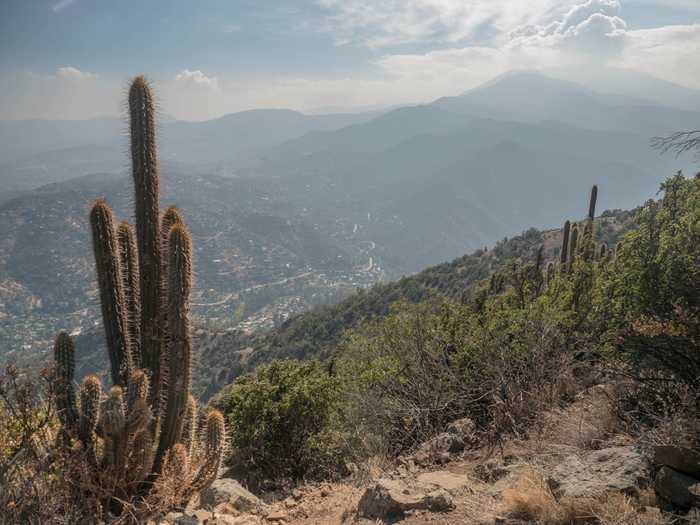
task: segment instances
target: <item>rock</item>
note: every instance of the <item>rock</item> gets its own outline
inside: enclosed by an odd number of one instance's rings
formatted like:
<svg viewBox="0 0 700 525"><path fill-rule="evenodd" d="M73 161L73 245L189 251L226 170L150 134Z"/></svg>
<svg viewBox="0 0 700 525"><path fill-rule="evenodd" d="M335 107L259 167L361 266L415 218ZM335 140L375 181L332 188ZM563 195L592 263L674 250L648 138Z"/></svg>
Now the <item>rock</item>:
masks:
<svg viewBox="0 0 700 525"><path fill-rule="evenodd" d="M205 522L213 517L213 512L202 508L196 510L189 515L195 518L200 522Z"/></svg>
<svg viewBox="0 0 700 525"><path fill-rule="evenodd" d="M647 477L647 471L641 454L632 447L612 447L605 449L594 451L578 456L569 456L554 468L548 480L551 488L557 496L584 497L598 495L605 492L620 492L630 495L638 494L639 486Z"/></svg>
<svg viewBox="0 0 700 525"><path fill-rule="evenodd" d="M174 525L202 525L203 522L196 517L192 516L182 515L174 520Z"/></svg>
<svg viewBox="0 0 700 525"><path fill-rule="evenodd" d="M427 510L433 512L445 512L455 508L451 495L444 489L436 488L432 485L412 487L398 480L380 479L365 491L358 505L358 515L370 519L378 519L402 517L408 512L416 510Z"/></svg>
<svg viewBox="0 0 700 525"><path fill-rule="evenodd" d="M467 441L471 440L476 430L476 426L472 419L468 418L463 418L458 420L454 421L447 426L446 432L460 437Z"/></svg>
<svg viewBox="0 0 700 525"><path fill-rule="evenodd" d="M510 472L509 468L497 461L494 460L490 460L483 463L477 464L474 468L474 473L478 479L487 483L493 483L507 476Z"/></svg>
<svg viewBox="0 0 700 525"><path fill-rule="evenodd" d="M403 460L409 465L411 461L419 465L428 465L434 463L444 463L450 460L450 456L463 451L465 447L465 443L463 438L455 434L445 432L434 437L421 445L416 452Z"/></svg>
<svg viewBox="0 0 700 525"><path fill-rule="evenodd" d="M700 505L700 481L692 477L677 471L667 466L663 466L657 474L655 482L655 487L657 494L672 504L685 509Z"/></svg>
<svg viewBox="0 0 700 525"><path fill-rule="evenodd" d="M267 520L271 522L284 522L288 521L288 517L286 513L283 511L279 510L271 513L266 517Z"/></svg>
<svg viewBox="0 0 700 525"><path fill-rule="evenodd" d="M452 494L456 494L460 492L468 486L469 482L468 478L464 475L460 475L447 471L437 471L419 474L416 479L419 484L426 486L431 485L437 488L443 489Z"/></svg>
<svg viewBox="0 0 700 525"><path fill-rule="evenodd" d="M201 494L200 502L203 508L211 510L223 503L228 503L235 509L242 512L252 512L257 511L265 507L265 504L256 496L243 487L235 480L228 478L223 478L217 480L207 489Z"/></svg>
<svg viewBox="0 0 700 525"><path fill-rule="evenodd" d="M654 464L658 466L665 465L675 470L693 477L700 478L700 453L691 449L683 447L664 445L664 446L654 446Z"/></svg>

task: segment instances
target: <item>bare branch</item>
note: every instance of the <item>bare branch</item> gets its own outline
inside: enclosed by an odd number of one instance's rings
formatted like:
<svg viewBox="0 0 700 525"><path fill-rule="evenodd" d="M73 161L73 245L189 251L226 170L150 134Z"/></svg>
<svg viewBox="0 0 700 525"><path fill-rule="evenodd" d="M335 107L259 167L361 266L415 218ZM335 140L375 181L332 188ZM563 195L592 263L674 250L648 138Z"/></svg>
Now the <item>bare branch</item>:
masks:
<svg viewBox="0 0 700 525"><path fill-rule="evenodd" d="M670 151L674 152L677 157L687 152L696 150L700 156L700 130L693 130L689 131L676 132L666 137L654 137L651 141L651 146L664 154Z"/></svg>

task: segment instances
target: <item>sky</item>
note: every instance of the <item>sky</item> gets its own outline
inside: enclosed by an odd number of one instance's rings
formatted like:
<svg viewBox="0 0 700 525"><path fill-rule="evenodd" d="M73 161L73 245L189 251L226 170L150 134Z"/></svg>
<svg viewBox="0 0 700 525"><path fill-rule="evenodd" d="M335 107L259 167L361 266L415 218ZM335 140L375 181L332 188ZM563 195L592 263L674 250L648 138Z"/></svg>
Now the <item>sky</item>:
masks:
<svg viewBox="0 0 700 525"><path fill-rule="evenodd" d="M176 118L192 120L215 118L230 112L263 107L288 108L310 112L347 111L430 101L441 96L458 94L509 70L528 69L622 67L645 73L700 90L700 0L117 0L0 0L0 119L78 119L122 115L125 89L132 76L144 73L154 84L162 112Z"/></svg>

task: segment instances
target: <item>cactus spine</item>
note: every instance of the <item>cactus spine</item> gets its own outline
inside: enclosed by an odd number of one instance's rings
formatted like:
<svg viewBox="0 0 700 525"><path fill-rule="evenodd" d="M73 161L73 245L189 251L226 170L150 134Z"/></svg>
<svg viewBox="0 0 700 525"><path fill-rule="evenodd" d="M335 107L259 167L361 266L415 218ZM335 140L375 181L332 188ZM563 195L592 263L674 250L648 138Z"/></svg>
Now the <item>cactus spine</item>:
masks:
<svg viewBox="0 0 700 525"><path fill-rule="evenodd" d="M87 451L94 485L102 485L98 495L113 495L102 502L114 512L120 512L122 503L148 497L149 491L158 489L158 480L166 463L178 473L180 484L185 484L182 495L205 488L215 477L224 454L225 430L223 416L212 412L207 419L205 444L197 444L195 436L197 406L190 393L191 377L190 291L192 287L192 239L178 210L170 206L161 219L159 215L158 170L156 151L154 105L150 88L142 76L132 82L129 94L132 169L135 197L135 230L124 220L116 229L112 212L103 199L93 205L90 218L97 276L113 386L103 402L101 381L94 375L86 377L80 385L78 408L73 388L74 344L65 331L58 334L55 342L56 384L61 421L66 435L78 437ZM106 476L110 479L106 489L103 482Z"/></svg>

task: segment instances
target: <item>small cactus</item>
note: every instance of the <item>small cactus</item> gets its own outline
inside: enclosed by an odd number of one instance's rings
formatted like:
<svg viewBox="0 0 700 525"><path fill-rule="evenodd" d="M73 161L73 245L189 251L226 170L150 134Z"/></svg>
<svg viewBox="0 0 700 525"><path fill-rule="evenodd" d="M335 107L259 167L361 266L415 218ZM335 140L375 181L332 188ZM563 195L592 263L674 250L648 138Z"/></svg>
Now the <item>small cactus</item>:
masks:
<svg viewBox="0 0 700 525"><path fill-rule="evenodd" d="M73 341L67 333L63 331L57 335L54 345L54 360L56 364L56 381L57 385L56 394L56 399L59 418L63 426L67 431L72 432L76 430L79 418L76 405L76 398L73 383L75 368L75 346Z"/></svg>

